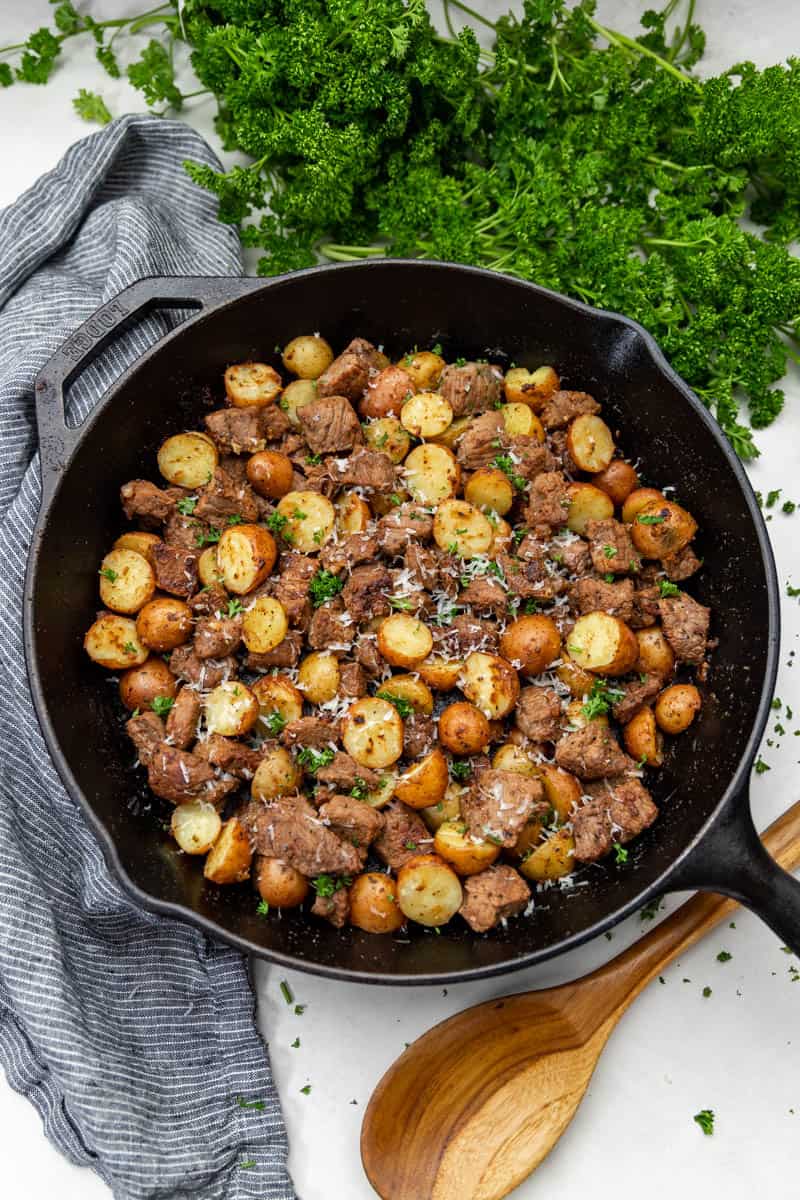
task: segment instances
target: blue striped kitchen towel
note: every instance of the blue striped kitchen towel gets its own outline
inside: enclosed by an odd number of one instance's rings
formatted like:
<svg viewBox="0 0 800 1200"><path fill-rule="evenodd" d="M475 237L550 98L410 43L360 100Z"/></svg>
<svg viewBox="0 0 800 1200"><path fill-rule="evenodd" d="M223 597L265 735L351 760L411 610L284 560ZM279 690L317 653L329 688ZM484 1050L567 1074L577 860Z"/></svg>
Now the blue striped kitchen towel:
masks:
<svg viewBox="0 0 800 1200"><path fill-rule="evenodd" d="M57 777L37 725L26 679L21 614L24 568L41 492L31 389L36 373L74 328L123 287L146 275L240 274L240 247L234 230L216 222L214 199L191 183L181 166L186 157L219 166L203 140L184 124L129 115L73 146L58 166L0 215L0 782L0 1058L12 1087L28 1097L41 1115L47 1136L74 1163L92 1167L122 1200L167 1198L289 1200L295 1195L286 1171L287 1141L266 1051L257 1031L245 959L187 925L139 910L111 877L93 835ZM158 315L125 336L71 389L71 419L82 420L112 379L162 332L168 319ZM263 1103L245 1108L239 1099Z"/></svg>

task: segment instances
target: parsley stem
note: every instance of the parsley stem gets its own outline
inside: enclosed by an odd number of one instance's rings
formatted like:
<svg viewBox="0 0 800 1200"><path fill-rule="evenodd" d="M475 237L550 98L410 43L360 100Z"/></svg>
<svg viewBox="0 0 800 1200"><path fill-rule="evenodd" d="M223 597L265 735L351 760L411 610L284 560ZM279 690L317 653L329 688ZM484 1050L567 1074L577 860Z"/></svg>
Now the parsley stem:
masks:
<svg viewBox="0 0 800 1200"><path fill-rule="evenodd" d="M594 19L589 13L584 11L582 15L585 20L596 32L610 43L618 48L650 58L656 62L665 70L684 83L690 84L700 91L700 84L669 61L651 50L640 42L621 33L609 30Z"/></svg>
<svg viewBox="0 0 800 1200"><path fill-rule="evenodd" d="M485 26L496 32L497 25L491 21L486 17L462 2L462 0L445 0L444 5L445 10L448 10L451 5Z"/></svg>
<svg viewBox="0 0 800 1200"><path fill-rule="evenodd" d="M333 261L349 261L356 259L385 256L387 249L383 246L374 245L356 246L350 246L333 243L324 243L318 248L325 257Z"/></svg>
<svg viewBox="0 0 800 1200"><path fill-rule="evenodd" d="M126 28L131 33L135 33L148 24L169 19L172 13L172 5L164 4L133 17L108 19L103 21L99 21L90 26L85 25L67 32L55 35L55 40L61 43L73 37L100 29L115 29L119 31ZM27 49L27 42L0 47L0 55L20 50Z"/></svg>

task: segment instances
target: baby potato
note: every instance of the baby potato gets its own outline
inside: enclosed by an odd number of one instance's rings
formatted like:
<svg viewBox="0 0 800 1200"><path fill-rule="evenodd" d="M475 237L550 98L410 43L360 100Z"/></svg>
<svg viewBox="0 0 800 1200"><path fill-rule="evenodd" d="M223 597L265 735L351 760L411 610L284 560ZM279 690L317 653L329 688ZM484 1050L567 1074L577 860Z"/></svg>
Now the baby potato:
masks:
<svg viewBox="0 0 800 1200"><path fill-rule="evenodd" d="M299 786L302 778L302 772L295 762L288 750L282 747L275 747L266 752L258 766L251 782L251 795L253 799L266 801L295 792Z"/></svg>
<svg viewBox="0 0 800 1200"><path fill-rule="evenodd" d="M217 558L217 545L210 545L200 555L198 561L198 576L202 585L209 587L217 583L223 583L222 574L220 570Z"/></svg>
<svg viewBox="0 0 800 1200"><path fill-rule="evenodd" d="M625 524L631 524L640 510L652 502L663 502L665 498L661 492L653 488L637 488L631 492L623 503L622 510L622 519Z"/></svg>
<svg viewBox="0 0 800 1200"><path fill-rule="evenodd" d="M300 378L315 380L330 366L334 357L333 350L327 341L318 334L300 335L290 340L283 349L282 360L285 368Z"/></svg>
<svg viewBox="0 0 800 1200"><path fill-rule="evenodd" d="M400 415L401 424L411 436L424 439L440 436L449 427L453 420L453 411L448 401L440 393L426 391L415 394L404 403Z"/></svg>
<svg viewBox="0 0 800 1200"><path fill-rule="evenodd" d="M476 470L465 485L464 496L468 503L482 510L490 510L501 515L506 514L512 507L514 500L514 490L506 474L498 468L484 467Z"/></svg>
<svg viewBox="0 0 800 1200"><path fill-rule="evenodd" d="M415 712L427 715L432 714L434 702L433 695L426 683L415 674L395 675L381 685L381 691L400 698L411 704Z"/></svg>
<svg viewBox="0 0 800 1200"><path fill-rule="evenodd" d="M428 505L434 505L455 495L460 485L461 475L459 464L451 450L441 445L426 443L416 447L406 457L403 472L407 488L417 502Z"/></svg>
<svg viewBox="0 0 800 1200"><path fill-rule="evenodd" d="M522 861L530 855L536 846L540 843L544 826L540 819L533 817L526 822L516 842L509 852L512 857L518 862Z"/></svg>
<svg viewBox="0 0 800 1200"><path fill-rule="evenodd" d="M430 687L437 691L448 691L455 687L463 669L463 661L443 658L437 655L431 655L416 665L415 670Z"/></svg>
<svg viewBox="0 0 800 1200"><path fill-rule="evenodd" d="M627 751L638 763L652 767L660 767L663 763L663 736L657 727L655 716L651 708L645 707L635 714L623 728L623 742Z"/></svg>
<svg viewBox="0 0 800 1200"><path fill-rule="evenodd" d="M458 877L449 865L435 854L414 856L400 870L397 881L397 898L400 909L406 917L426 926L437 927L447 923L461 906L463 895Z"/></svg>
<svg viewBox="0 0 800 1200"><path fill-rule="evenodd" d="M324 651L315 651L306 656L299 666L297 684L299 690L308 701L314 704L323 704L329 702L338 694L340 683L340 670L338 660L334 654Z"/></svg>
<svg viewBox="0 0 800 1200"><path fill-rule="evenodd" d="M570 874L575 868L574 854L575 844L572 833L565 829L558 829L546 840L532 850L531 854L520 863L518 868L521 874L531 880L538 882L558 879Z"/></svg>
<svg viewBox="0 0 800 1200"><path fill-rule="evenodd" d="M270 906L278 909L298 907L305 899L309 890L309 884L306 877L281 859L259 856L256 860L253 876L253 881L260 898Z"/></svg>
<svg viewBox="0 0 800 1200"><path fill-rule="evenodd" d="M186 603L174 597L161 596L150 601L139 611L136 621L136 629L139 640L145 645L158 652L165 652L185 643L192 637L194 622L192 611Z"/></svg>
<svg viewBox="0 0 800 1200"><path fill-rule="evenodd" d="M122 702L130 711L139 710L151 709L153 700L158 697L174 698L177 690L177 680L165 662L159 658L150 658L142 665L129 668L120 678L119 689Z"/></svg>
<svg viewBox="0 0 800 1200"><path fill-rule="evenodd" d="M511 712L519 698L520 686L517 673L504 657L480 652L472 652L466 657L461 683L462 692L489 720L500 720Z"/></svg>
<svg viewBox="0 0 800 1200"><path fill-rule="evenodd" d="M391 365L386 367L372 380L368 384L359 406L359 414L366 419L377 418L399 417L403 406L414 393L415 387L410 375L401 366Z"/></svg>
<svg viewBox="0 0 800 1200"><path fill-rule="evenodd" d="M258 700L247 686L238 680L228 680L215 687L205 699L204 704L206 725L209 732L231 737L242 736L251 730L258 719L260 712Z"/></svg>
<svg viewBox="0 0 800 1200"><path fill-rule="evenodd" d="M252 685L251 690L259 705L259 722L267 724L271 714L277 713L287 725L303 716L303 695L287 676L279 675L266 675L261 677Z"/></svg>
<svg viewBox="0 0 800 1200"><path fill-rule="evenodd" d="M511 742L506 742L497 749L492 758L492 767L497 770L504 770L530 777L537 775L537 767L528 754L519 746Z"/></svg>
<svg viewBox="0 0 800 1200"><path fill-rule="evenodd" d="M565 711L566 720L573 729L583 729L590 723L599 724L607 727L609 723L608 717L604 714L599 714L590 717L584 712L585 696L581 698L575 697L569 703Z"/></svg>
<svg viewBox="0 0 800 1200"><path fill-rule="evenodd" d="M603 611L595 611L578 618L570 635L567 649L572 659L584 669L604 675L622 675L631 670L639 655L639 644L632 630L621 620Z"/></svg>
<svg viewBox="0 0 800 1200"><path fill-rule="evenodd" d="M226 589L236 595L243 595L255 589L269 576L277 557L276 543L271 533L260 525L250 524L238 524L224 530L217 546L217 562Z"/></svg>
<svg viewBox="0 0 800 1200"><path fill-rule="evenodd" d="M410 377L415 388L420 391L434 390L438 385L442 373L446 364L444 360L440 355L430 351L415 352L408 355L398 364Z"/></svg>
<svg viewBox="0 0 800 1200"><path fill-rule="evenodd" d="M284 639L288 631L288 618L282 604L275 598L260 595L242 615L242 636L247 649L254 653L266 653L278 646Z"/></svg>
<svg viewBox="0 0 800 1200"><path fill-rule="evenodd" d="M210 851L220 834L222 826L222 822L218 812L208 801L197 800L191 802L177 805L173 811L171 822L171 833L181 850L190 855L206 854Z"/></svg>
<svg viewBox="0 0 800 1200"><path fill-rule="evenodd" d="M162 444L158 452L157 460L160 473L170 484L190 489L198 488L209 482L218 464L218 452L212 439L202 432L187 432L167 438Z"/></svg>
<svg viewBox="0 0 800 1200"><path fill-rule="evenodd" d="M286 518L288 523L283 529L281 535L290 546L302 553L316 553L330 536L334 528L336 515L335 510L330 500L315 491L290 491L277 504L277 511Z"/></svg>
<svg viewBox="0 0 800 1200"><path fill-rule="evenodd" d="M152 564L152 556L154 548L161 544L162 539L155 534L143 531L130 531L117 538L113 545L113 550L131 550L143 556Z"/></svg>
<svg viewBox="0 0 800 1200"><path fill-rule="evenodd" d="M673 673L675 662L675 656L660 626L652 626L634 631L639 647L639 656L634 667L635 671L645 674L655 674L666 678Z"/></svg>
<svg viewBox="0 0 800 1200"><path fill-rule="evenodd" d="M631 524L631 538L637 550L646 558L664 558L681 550L691 541L697 531L697 523L687 511L672 501L662 500L648 503L638 510Z"/></svg>
<svg viewBox="0 0 800 1200"><path fill-rule="evenodd" d="M573 807L579 800L583 790L580 781L572 774L553 764L543 762L536 765L536 775L541 780L544 790L546 800L557 814L559 821L566 822L571 818Z"/></svg>
<svg viewBox="0 0 800 1200"><path fill-rule="evenodd" d="M428 808L422 809L420 813L428 828L435 832L445 821L458 821L461 816L461 800L467 789L460 784L450 783L447 788L444 796L440 802Z"/></svg>
<svg viewBox="0 0 800 1200"><path fill-rule="evenodd" d="M541 422L529 404L524 402L513 402L503 406L501 410L505 431L508 437L531 436L541 443L545 442L545 433Z"/></svg>
<svg viewBox="0 0 800 1200"><path fill-rule="evenodd" d="M443 800L449 781L449 773L447 761L440 747L436 747L424 757L416 762L399 776L395 784L394 793L396 797L411 808L421 809L433 806Z"/></svg>
<svg viewBox="0 0 800 1200"><path fill-rule="evenodd" d="M500 855L500 847L490 841L475 838L466 831L466 826L461 823L449 821L439 826L434 837L434 848L436 853L449 864L461 876L468 876L476 874L490 866Z"/></svg>
<svg viewBox="0 0 800 1200"><path fill-rule="evenodd" d="M567 447L571 457L579 469L595 474L605 470L613 459L615 447L610 429L599 416L588 414L581 414L572 421L567 431Z"/></svg>
<svg viewBox="0 0 800 1200"><path fill-rule="evenodd" d="M627 462L621 459L614 459L605 470L594 476L593 481L594 486L607 493L616 506L623 505L633 491L639 488L639 478L634 468Z"/></svg>
<svg viewBox="0 0 800 1200"><path fill-rule="evenodd" d="M391 765L399 759L403 752L403 722L394 706L387 701L377 698L361 698L352 706L343 720L342 729L342 742L345 750L358 764L375 769L380 769Z"/></svg>
<svg viewBox="0 0 800 1200"><path fill-rule="evenodd" d="M498 517L494 525L492 542L487 553L489 557L496 558L499 553L506 552L511 545L513 534L512 529L508 522L501 517Z"/></svg>
<svg viewBox="0 0 800 1200"><path fill-rule="evenodd" d="M404 923L404 915L399 906L395 881L390 876L380 872L369 872L358 876L349 889L350 913L350 924L368 933L385 934L398 930Z"/></svg>
<svg viewBox="0 0 800 1200"><path fill-rule="evenodd" d="M285 411L291 425L296 428L300 428L299 410L309 403L317 399L317 386L315 380L297 379L290 382L283 391L279 401L280 408Z"/></svg>
<svg viewBox="0 0 800 1200"><path fill-rule="evenodd" d="M517 669L528 675L534 676L540 674L548 668L552 662L561 656L561 638L558 628L550 617L542 614L532 614L520 617L508 625L501 637L499 647L501 656L513 664L519 664Z"/></svg>
<svg viewBox="0 0 800 1200"><path fill-rule="evenodd" d="M132 619L111 613L101 613L88 630L84 638L84 648L92 661L103 667L114 670L120 670L135 666L140 666L148 659L148 648L140 641L135 623Z"/></svg>
<svg viewBox="0 0 800 1200"><path fill-rule="evenodd" d="M557 678L568 687L573 696L583 697L589 693L595 680L594 676L571 659L562 649L562 662L554 668Z"/></svg>
<svg viewBox="0 0 800 1200"><path fill-rule="evenodd" d="M512 367L506 373L504 379L504 391L506 400L510 403L526 403L536 412L540 411L546 401L560 386L560 379L551 366L542 366L533 371L523 367Z"/></svg>
<svg viewBox="0 0 800 1200"><path fill-rule="evenodd" d="M461 700L447 706L439 716L438 733L440 743L455 754L464 755L483 753L490 743L490 727L486 716L473 704Z"/></svg>
<svg viewBox="0 0 800 1200"><path fill-rule="evenodd" d="M384 659L394 666L412 668L429 656L433 647L433 639L430 629L422 622L415 617L403 612L396 612L382 621L377 633L377 646Z"/></svg>
<svg viewBox="0 0 800 1200"><path fill-rule="evenodd" d="M363 428L366 444L371 449L378 450L387 455L395 465L403 461L411 447L411 438L396 416L385 416L368 422Z"/></svg>
<svg viewBox="0 0 800 1200"><path fill-rule="evenodd" d="M585 534L590 520L604 520L614 516L614 503L610 496L604 491L588 483L577 482L569 484L567 491L569 502L567 517L567 527L572 533Z"/></svg>
<svg viewBox="0 0 800 1200"><path fill-rule="evenodd" d="M335 502L336 526L340 533L347 534L365 532L373 515L369 505L366 500L354 493L348 493Z"/></svg>
<svg viewBox="0 0 800 1200"><path fill-rule="evenodd" d="M279 499L286 495L292 488L294 473L294 467L287 455L273 450L262 450L249 457L246 467L247 479L251 486L260 496L271 499Z"/></svg>
<svg viewBox="0 0 800 1200"><path fill-rule="evenodd" d="M215 884L224 885L242 882L249 877L253 851L248 833L237 817L231 817L223 826L219 836L207 857L204 866L204 877Z"/></svg>
<svg viewBox="0 0 800 1200"><path fill-rule="evenodd" d="M675 684L662 691L656 699L655 708L655 719L660 729L667 733L676 735L685 731L691 724L703 705L701 695L696 686L689 684Z"/></svg>
<svg viewBox="0 0 800 1200"><path fill-rule="evenodd" d="M224 381L227 398L232 406L240 408L255 407L263 407L275 401L282 390L282 380L277 371L267 364L255 362L246 362L229 366L224 375Z"/></svg>
<svg viewBox="0 0 800 1200"><path fill-rule="evenodd" d="M116 549L106 555L101 564L99 587L101 600L106 608L124 615L136 614L153 596L156 586L155 575L148 559L136 551L128 549Z"/></svg>
<svg viewBox="0 0 800 1200"><path fill-rule="evenodd" d="M458 440L471 423L472 417L468 415L461 417L455 418L447 429L440 435L430 440L453 451Z"/></svg>
<svg viewBox="0 0 800 1200"><path fill-rule="evenodd" d="M435 541L440 548L465 559L470 559L487 553L493 538L493 527L484 513L467 501L452 499L446 499L439 504L434 519L433 532Z"/></svg>

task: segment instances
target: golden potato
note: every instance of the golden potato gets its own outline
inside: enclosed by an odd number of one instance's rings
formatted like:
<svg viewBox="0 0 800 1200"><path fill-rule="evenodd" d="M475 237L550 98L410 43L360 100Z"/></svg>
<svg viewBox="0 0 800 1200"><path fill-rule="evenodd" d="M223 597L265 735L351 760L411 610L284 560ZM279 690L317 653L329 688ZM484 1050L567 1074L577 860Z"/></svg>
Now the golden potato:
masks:
<svg viewBox="0 0 800 1200"><path fill-rule="evenodd" d="M279 401L279 406L286 413L291 425L295 428L300 428L299 410L317 398L317 385L315 380L295 379L289 383L283 391Z"/></svg>
<svg viewBox="0 0 800 1200"><path fill-rule="evenodd" d="M334 356L332 348L327 341L318 334L300 335L290 340L283 349L282 360L285 368L300 378L315 380L332 364Z"/></svg>
<svg viewBox="0 0 800 1200"><path fill-rule="evenodd" d="M382 657L393 666L412 668L429 656L433 647L433 639L430 629L417 618L403 612L396 612L383 620L378 630L377 645Z"/></svg>
<svg viewBox="0 0 800 1200"><path fill-rule="evenodd" d="M519 872L531 881L542 882L562 878L572 873L576 866L574 858L575 844L572 833L565 829L559 829L533 850L530 855L519 864Z"/></svg>
<svg viewBox="0 0 800 1200"><path fill-rule="evenodd" d="M448 922L461 906L463 895L458 877L449 865L436 855L417 855L408 861L400 870L397 881L397 898L399 907L405 916L425 926L438 927Z"/></svg>
<svg viewBox="0 0 800 1200"><path fill-rule="evenodd" d="M487 868L499 857L500 847L490 841L476 838L467 832L466 826L458 822L445 822L439 826L434 837L434 851L451 866L461 876L468 876L476 874Z"/></svg>
<svg viewBox="0 0 800 1200"><path fill-rule="evenodd" d="M254 653L266 653L278 646L286 637L288 630L288 620L286 612L279 600L266 596L259 596L242 614L242 637L247 649Z"/></svg>
<svg viewBox="0 0 800 1200"><path fill-rule="evenodd" d="M227 397L232 406L240 408L255 407L263 407L275 401L282 390L282 381L278 372L267 364L255 362L246 362L229 366L224 375L224 382Z"/></svg>
<svg viewBox="0 0 800 1200"><path fill-rule="evenodd" d="M253 799L266 801L295 792L299 786L302 778L302 772L289 752L284 747L276 747L266 752L258 766L251 782L251 794Z"/></svg>
<svg viewBox="0 0 800 1200"><path fill-rule="evenodd" d="M395 881L388 875L378 872L369 872L358 876L349 889L350 913L350 924L368 933L387 934L396 931L404 924L405 918L399 906Z"/></svg>
<svg viewBox="0 0 800 1200"><path fill-rule="evenodd" d="M585 727L590 723L603 725L607 727L609 723L608 717L604 714L597 714L589 717L584 710L586 700L586 696L580 698L575 697L568 704L564 714L570 727L574 729L580 729Z"/></svg>
<svg viewBox="0 0 800 1200"><path fill-rule="evenodd" d="M615 448L612 434L605 422L599 416L588 414L581 414L571 422L567 432L567 447L571 457L579 469L595 474L605 470L613 459Z"/></svg>
<svg viewBox="0 0 800 1200"><path fill-rule="evenodd" d="M430 351L415 351L404 357L398 365L409 375L415 388L420 391L432 390L437 387L446 362L440 355Z"/></svg>
<svg viewBox="0 0 800 1200"><path fill-rule="evenodd" d="M461 436L470 425L472 421L472 417L468 415L461 417L455 418L447 429L440 435L430 440L438 444L451 450L455 449L456 444Z"/></svg>
<svg viewBox="0 0 800 1200"><path fill-rule="evenodd" d="M567 649L572 659L584 669L604 675L622 675L631 670L639 655L639 644L632 630L621 620L603 611L595 611L578 618L569 637Z"/></svg>
<svg viewBox="0 0 800 1200"><path fill-rule="evenodd" d="M251 486L260 496L270 499L280 499L292 489L294 473L294 466L286 454L272 450L262 450L250 456L246 466L247 479Z"/></svg>
<svg viewBox="0 0 800 1200"><path fill-rule="evenodd" d="M623 742L628 753L642 766L659 767L663 764L663 737L656 725L656 719L652 709L647 707L639 710L623 728Z"/></svg>
<svg viewBox="0 0 800 1200"><path fill-rule="evenodd" d="M567 491L569 502L567 514L567 527L571 532L585 535L589 521L607 519L614 516L614 505L610 495L591 484L578 482L569 484Z"/></svg>
<svg viewBox="0 0 800 1200"><path fill-rule="evenodd" d="M215 584L223 584L222 574L219 568L216 545L211 545L201 552L198 561L198 576L201 584L205 587L209 587Z"/></svg>
<svg viewBox="0 0 800 1200"><path fill-rule="evenodd" d="M578 803L583 791L580 781L572 774L553 764L543 762L536 765L536 775L542 781L546 801L551 805L561 823L571 819L573 807Z"/></svg>
<svg viewBox="0 0 800 1200"><path fill-rule="evenodd" d="M190 489L201 487L210 481L217 466L219 457L215 444L205 433L193 431L175 435L165 440L158 451L157 460L160 473L170 484Z"/></svg>
<svg viewBox="0 0 800 1200"><path fill-rule="evenodd" d="M490 510L501 515L506 514L512 507L514 500L514 490L506 474L498 468L484 467L477 470L469 479L464 488L464 497L469 504L481 510Z"/></svg>
<svg viewBox="0 0 800 1200"><path fill-rule="evenodd" d="M528 436L533 437L542 444L545 440L545 432L540 421L529 404L525 402L513 402L505 405L500 409L506 434L510 437Z"/></svg>
<svg viewBox="0 0 800 1200"><path fill-rule="evenodd" d="M300 664L298 672L297 683L298 688L308 701L314 704L323 704L329 702L338 694L340 685L340 670L338 660L334 654L326 651L315 651L306 656Z"/></svg>
<svg viewBox="0 0 800 1200"><path fill-rule="evenodd" d="M371 498L371 506L376 519L396 511L398 506L407 502L411 499L410 493L402 487L396 487L393 493L374 493Z"/></svg>
<svg viewBox="0 0 800 1200"><path fill-rule="evenodd" d="M535 848L540 843L544 827L541 820L534 817L527 821L513 847L508 852L518 863L526 859Z"/></svg>
<svg viewBox="0 0 800 1200"><path fill-rule="evenodd" d="M666 677L672 674L675 664L675 656L660 626L652 626L634 631L639 647L639 655L633 670L645 674L654 674Z"/></svg>
<svg viewBox="0 0 800 1200"><path fill-rule="evenodd" d="M471 559L477 556L486 554L492 542L494 533L492 525L484 513L466 500L446 499L438 504L434 518L433 533L435 541L441 549L465 559Z"/></svg>
<svg viewBox="0 0 800 1200"><path fill-rule="evenodd" d="M286 494L278 503L277 511L288 520L280 535L290 546L302 553L316 553L330 536L335 526L336 513L331 501L319 493L312 491L293 491Z"/></svg>
<svg viewBox="0 0 800 1200"><path fill-rule="evenodd" d="M220 815L211 803L201 800L191 802L177 805L173 812L171 820L171 833L181 850L190 855L206 854L210 851L220 834L222 826Z"/></svg>
<svg viewBox="0 0 800 1200"><path fill-rule="evenodd" d="M411 447L412 441L410 436L396 417L390 415L369 421L363 428L366 443L369 448L380 451L388 456L395 465L403 461Z"/></svg>
<svg viewBox="0 0 800 1200"><path fill-rule="evenodd" d="M492 765L493 769L509 771L531 777L537 774L537 766L522 747L510 742L506 742L497 749L492 758Z"/></svg>
<svg viewBox="0 0 800 1200"><path fill-rule="evenodd" d="M259 721L269 729L271 715L277 713L284 723L288 724L301 718L303 714L303 695L287 676L279 675L266 675L259 678L250 688L258 703L260 712Z"/></svg>
<svg viewBox="0 0 800 1200"><path fill-rule="evenodd" d="M640 510L652 502L664 502L663 494L655 488L637 488L631 492L623 503L622 510L622 519L624 523L631 524Z"/></svg>
<svg viewBox="0 0 800 1200"><path fill-rule="evenodd" d="M402 699L411 705L415 712L430 715L433 710L434 701L432 692L426 683L416 674L395 675L381 684L380 691Z"/></svg>
<svg viewBox="0 0 800 1200"><path fill-rule="evenodd" d="M459 821L461 817L461 800L467 789L462 784L450 783L447 788L444 796L440 802L428 808L421 810L420 814L430 830L434 832L446 821Z"/></svg>
<svg viewBox="0 0 800 1200"><path fill-rule="evenodd" d="M490 743L490 727L486 716L473 704L463 701L459 701L448 705L439 716L438 727L438 734L441 744L454 753L461 755L483 753Z"/></svg>
<svg viewBox="0 0 800 1200"><path fill-rule="evenodd" d="M525 674L535 676L545 671L553 661L559 658L561 653L561 638L558 628L550 617L542 614L532 614L519 617L508 625L501 637L499 647L502 656Z"/></svg>
<svg viewBox="0 0 800 1200"><path fill-rule="evenodd" d="M400 413L401 424L411 436L423 439L433 438L442 435L453 421L453 411L448 401L440 393L425 391L414 395L405 402Z"/></svg>
<svg viewBox="0 0 800 1200"><path fill-rule="evenodd" d="M594 676L571 659L568 654L562 648L562 662L554 668L557 678L568 687L573 696L582 697L589 693L595 680Z"/></svg>
<svg viewBox="0 0 800 1200"><path fill-rule="evenodd" d="M463 669L463 661L455 659L447 659L437 655L431 655L416 665L415 670L430 687L438 691L448 691L455 687Z"/></svg>
<svg viewBox="0 0 800 1200"><path fill-rule="evenodd" d="M667 733L676 735L685 731L691 724L702 706L702 697L697 687L691 684L675 684L662 691L656 699L655 710L655 719L660 729Z"/></svg>
<svg viewBox="0 0 800 1200"><path fill-rule="evenodd" d="M270 532L261 526L253 524L238 524L224 530L217 546L217 562L226 589L236 595L244 595L258 587L269 575L273 568L277 557L276 543Z"/></svg>
<svg viewBox="0 0 800 1200"><path fill-rule="evenodd" d="M520 686L517 673L505 658L481 652L472 652L466 657L461 682L461 688L467 698L490 720L500 720L511 712L519 698Z"/></svg>
<svg viewBox="0 0 800 1200"><path fill-rule="evenodd" d="M117 549L104 556L99 573L99 588L101 600L106 608L124 615L136 614L153 597L156 586L155 575L148 559L138 552L128 549Z"/></svg>
<svg viewBox="0 0 800 1200"><path fill-rule="evenodd" d="M206 859L204 867L204 877L215 884L224 885L242 882L249 877L253 851L248 833L237 817L231 817L223 826L219 836Z"/></svg>
<svg viewBox="0 0 800 1200"><path fill-rule="evenodd" d="M372 512L367 501L355 493L347 493L335 502L336 522L336 527L340 533L347 535L366 531L372 518Z"/></svg>
<svg viewBox="0 0 800 1200"><path fill-rule="evenodd" d="M141 665L128 668L120 678L119 689L122 702L130 711L150 709L157 698L173 699L177 690L177 681L167 665L161 658L151 658Z"/></svg>
<svg viewBox="0 0 800 1200"><path fill-rule="evenodd" d="M228 680L217 685L204 700L205 719L208 732L230 737L242 736L252 729L259 717L260 711L258 700L249 688L239 680Z"/></svg>
<svg viewBox="0 0 800 1200"><path fill-rule="evenodd" d="M507 552L511 546L513 534L512 528L507 521L499 516L494 523L493 536L492 542L487 553L490 558L496 558L500 553Z"/></svg>
<svg viewBox="0 0 800 1200"><path fill-rule="evenodd" d="M594 476L593 481L594 485L609 495L615 506L623 505L633 491L639 488L639 478L634 468L627 462L621 459L614 459L607 468Z"/></svg>
<svg viewBox="0 0 800 1200"><path fill-rule="evenodd" d="M412 450L405 459L404 470L405 483L412 496L417 502L428 505L435 505L455 495L460 485L461 475L460 467L452 451L441 445L425 443Z"/></svg>
<svg viewBox="0 0 800 1200"><path fill-rule="evenodd" d="M369 382L359 406L361 416L368 419L377 418L399 417L403 406L414 393L415 386L408 372L399 366L389 365Z"/></svg>
<svg viewBox="0 0 800 1200"><path fill-rule="evenodd" d="M662 500L648 503L638 510L631 524L631 537L636 548L644 558L664 558L681 550L691 541L697 531L697 523L687 511L672 501Z"/></svg>
<svg viewBox="0 0 800 1200"><path fill-rule="evenodd" d="M193 634L194 622L192 611L186 603L176 598L163 596L151 600L141 608L136 619L136 629L139 640L145 645L158 652L169 651L191 639Z"/></svg>
<svg viewBox="0 0 800 1200"><path fill-rule="evenodd" d="M155 534L143 531L129 531L117 538L113 545L113 550L131 550L143 556L152 564L153 551L163 540Z"/></svg>
<svg viewBox="0 0 800 1200"><path fill-rule="evenodd" d="M524 403L530 405L534 411L539 412L546 401L560 386L560 379L551 366L544 366L531 371L523 367L512 367L506 372L504 380L504 391L506 400L510 403Z"/></svg>
<svg viewBox="0 0 800 1200"><path fill-rule="evenodd" d="M440 802L444 797L449 781L448 763L440 747L436 747L426 755L417 761L397 778L394 789L395 796L409 807L416 809L428 808Z"/></svg>
<svg viewBox="0 0 800 1200"><path fill-rule="evenodd" d="M92 661L108 669L119 670L141 665L148 659L148 649L139 639L136 628L136 624L132 619L111 613L101 613L88 630L84 638L84 648Z"/></svg>
<svg viewBox="0 0 800 1200"><path fill-rule="evenodd" d="M377 698L362 698L354 703L342 722L342 742L345 750L358 764L378 770L391 765L399 759L403 752L403 741L404 729L403 722L394 706L387 701Z"/></svg>
<svg viewBox="0 0 800 1200"><path fill-rule="evenodd" d="M298 907L305 899L309 890L309 883L306 877L281 859L259 856L256 860L253 876L254 885L260 897L268 906L280 909Z"/></svg>

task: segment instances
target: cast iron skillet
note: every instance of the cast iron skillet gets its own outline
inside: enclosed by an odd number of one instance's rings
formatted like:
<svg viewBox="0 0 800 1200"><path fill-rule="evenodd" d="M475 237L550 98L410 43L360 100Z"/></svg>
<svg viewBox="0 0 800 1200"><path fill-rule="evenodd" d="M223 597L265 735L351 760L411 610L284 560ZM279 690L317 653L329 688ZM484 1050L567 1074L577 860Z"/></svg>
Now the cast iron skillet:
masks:
<svg viewBox="0 0 800 1200"><path fill-rule="evenodd" d="M42 461L43 499L27 572L25 642L32 693L47 744L66 787L88 815L112 867L129 893L146 907L195 923L214 936L284 965L343 979L392 984L440 983L500 973L540 962L601 933L652 898L667 891L700 888L731 894L762 916L786 943L800 952L800 884L773 863L761 846L749 812L748 779L771 701L777 665L779 617L775 568L762 517L741 466L705 409L670 368L646 331L623 317L593 309L535 286L490 272L445 264L375 260L364 263L317 268L273 280L180 278L143 279L99 310L48 363L35 384ZM97 606L97 565L123 526L118 497L120 484L137 476L154 477L156 448L165 435L199 424L204 394L219 404L224 365L256 356L279 365L274 349L296 334L317 329L339 349L356 334L386 345L390 353L442 341L447 356L488 357L533 366L552 362L567 385L590 391L603 403L605 419L622 430L622 445L648 481L676 485L679 497L700 521L699 549L706 566L690 590L713 609L713 633L719 638L701 717L691 733L675 740L652 786L663 813L655 826L634 844L628 868L592 869L586 886L540 896L534 915L480 937L455 920L437 936L419 929L395 939L333 929L298 912L263 920L249 886L218 888L204 884L199 863L181 855L146 807L145 791L110 688L82 650L82 637ZM194 309L189 318L118 378L80 430L65 427L63 390L124 326L157 308Z"/></svg>

